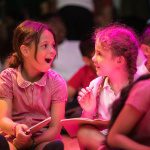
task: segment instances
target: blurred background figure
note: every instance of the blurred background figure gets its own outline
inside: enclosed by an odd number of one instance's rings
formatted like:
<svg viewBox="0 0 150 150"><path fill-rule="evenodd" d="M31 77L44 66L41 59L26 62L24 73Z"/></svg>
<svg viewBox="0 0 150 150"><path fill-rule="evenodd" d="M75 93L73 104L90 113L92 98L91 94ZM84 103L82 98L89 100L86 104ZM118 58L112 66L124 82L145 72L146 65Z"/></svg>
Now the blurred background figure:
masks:
<svg viewBox="0 0 150 150"><path fill-rule="evenodd" d="M147 21L150 17L150 1L148 0L142 0L144 1L138 0L131 0L133 1L127 0L120 0L120 8L118 13L118 17L117 15L119 22L120 22L124 23L134 28L137 32L141 33L143 29L147 22Z"/></svg>
<svg viewBox="0 0 150 150"><path fill-rule="evenodd" d="M38 7L40 14L39 13L39 18L42 19L49 17L55 13L56 13L57 9L56 11L56 0L42 0Z"/></svg>
<svg viewBox="0 0 150 150"><path fill-rule="evenodd" d="M2 71L5 67L5 60L13 50L12 49L12 36L13 30L16 25L17 21L15 20L14 19L12 15L8 14L3 18L2 16L0 19L0 71Z"/></svg>
<svg viewBox="0 0 150 150"><path fill-rule="evenodd" d="M140 38L141 47L140 45L141 50L143 53L145 57L145 60L143 61L143 65L140 66L140 71L146 71L148 74L150 71L150 25L148 25L144 30Z"/></svg>
<svg viewBox="0 0 150 150"><path fill-rule="evenodd" d="M95 27L98 27L105 26L111 23L115 20L115 8L112 0L93 0L94 2L95 9L94 14L94 23Z"/></svg>
<svg viewBox="0 0 150 150"><path fill-rule="evenodd" d="M58 11L64 22L68 31L67 35L67 39L72 40L79 40L84 39L91 34L93 26L93 17L94 5L93 0L57 0L57 4L56 4Z"/></svg>
<svg viewBox="0 0 150 150"><path fill-rule="evenodd" d="M85 65L78 70L71 78L68 82L68 94L70 99L74 97L77 92L82 88L84 88L88 86L91 81L92 80L96 78L97 77L95 67L93 63L92 58L94 54L95 50L94 40L92 39L86 39L88 40L83 40L81 41L79 47L80 45L80 49L82 56L82 58L85 64Z"/></svg>
<svg viewBox="0 0 150 150"><path fill-rule="evenodd" d="M67 30L63 21L61 17L56 13L52 14L47 15L49 16L45 16L45 18L42 18L43 21L51 27L55 34L56 41L58 45L62 43L66 38Z"/></svg>

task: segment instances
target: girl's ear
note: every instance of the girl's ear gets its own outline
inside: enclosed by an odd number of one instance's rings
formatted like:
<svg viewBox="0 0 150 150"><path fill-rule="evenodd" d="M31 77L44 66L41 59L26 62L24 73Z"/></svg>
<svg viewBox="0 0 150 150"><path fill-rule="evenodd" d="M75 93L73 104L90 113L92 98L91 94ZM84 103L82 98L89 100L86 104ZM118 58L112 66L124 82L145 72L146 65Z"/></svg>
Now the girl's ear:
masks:
<svg viewBox="0 0 150 150"><path fill-rule="evenodd" d="M149 46L145 44L141 44L141 49L145 57L146 55L146 58L149 54L150 56L150 46Z"/></svg>
<svg viewBox="0 0 150 150"><path fill-rule="evenodd" d="M29 53L29 48L27 46L23 45L21 45L20 48L20 50L22 54L22 56L27 57Z"/></svg>
<svg viewBox="0 0 150 150"><path fill-rule="evenodd" d="M126 63L126 61L124 57L122 56L118 56L116 59L116 61L118 65L122 65Z"/></svg>

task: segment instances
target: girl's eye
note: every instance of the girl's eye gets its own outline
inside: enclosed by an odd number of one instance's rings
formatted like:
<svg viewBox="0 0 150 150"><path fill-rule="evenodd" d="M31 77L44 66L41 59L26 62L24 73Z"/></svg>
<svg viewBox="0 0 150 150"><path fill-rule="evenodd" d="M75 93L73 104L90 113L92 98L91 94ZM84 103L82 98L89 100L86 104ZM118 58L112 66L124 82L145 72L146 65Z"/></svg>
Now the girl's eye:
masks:
<svg viewBox="0 0 150 150"><path fill-rule="evenodd" d="M54 44L51 45L53 46L51 47L56 48L56 45Z"/></svg>
<svg viewBox="0 0 150 150"><path fill-rule="evenodd" d="M54 44L44 44L40 46L43 48L55 48L56 45Z"/></svg>
<svg viewBox="0 0 150 150"><path fill-rule="evenodd" d="M101 56L101 53L99 52L95 53L99 56Z"/></svg>
<svg viewBox="0 0 150 150"><path fill-rule="evenodd" d="M46 44L44 44L43 47L46 48L49 46Z"/></svg>

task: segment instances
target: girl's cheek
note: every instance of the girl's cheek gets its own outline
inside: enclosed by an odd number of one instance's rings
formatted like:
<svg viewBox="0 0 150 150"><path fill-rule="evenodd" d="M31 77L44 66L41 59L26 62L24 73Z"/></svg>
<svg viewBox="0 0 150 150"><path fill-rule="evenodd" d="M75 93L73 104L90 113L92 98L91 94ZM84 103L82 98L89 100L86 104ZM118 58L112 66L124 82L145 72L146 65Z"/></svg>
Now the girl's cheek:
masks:
<svg viewBox="0 0 150 150"><path fill-rule="evenodd" d="M54 53L51 53L51 57L54 58L56 57L56 52L52 52Z"/></svg>

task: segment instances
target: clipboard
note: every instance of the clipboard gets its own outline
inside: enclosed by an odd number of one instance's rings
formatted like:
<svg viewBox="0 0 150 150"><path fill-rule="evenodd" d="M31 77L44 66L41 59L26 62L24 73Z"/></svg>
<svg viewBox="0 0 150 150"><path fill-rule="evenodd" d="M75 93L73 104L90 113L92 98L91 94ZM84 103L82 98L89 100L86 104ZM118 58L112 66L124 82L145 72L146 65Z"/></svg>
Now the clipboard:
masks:
<svg viewBox="0 0 150 150"><path fill-rule="evenodd" d="M27 130L25 132L27 135L31 133L31 134L34 133L38 131L45 126L51 121L51 117L49 117L44 120L32 126Z"/></svg>

